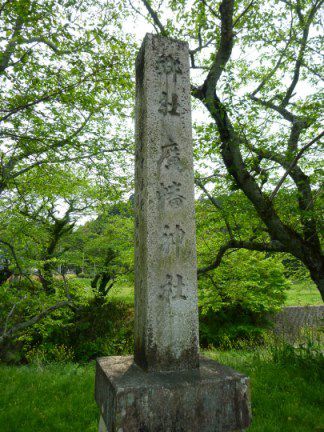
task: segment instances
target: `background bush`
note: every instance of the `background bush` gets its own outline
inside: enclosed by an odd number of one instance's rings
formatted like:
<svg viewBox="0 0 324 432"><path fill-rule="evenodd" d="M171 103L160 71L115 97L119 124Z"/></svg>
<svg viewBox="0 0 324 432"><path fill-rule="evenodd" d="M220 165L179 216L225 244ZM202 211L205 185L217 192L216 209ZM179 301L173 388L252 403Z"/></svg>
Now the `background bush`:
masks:
<svg viewBox="0 0 324 432"><path fill-rule="evenodd" d="M267 329L269 325L267 318L267 313L273 313L280 309L285 299L285 292L290 285L284 274L285 270L278 257L271 256L267 257L263 254L243 250L239 250L225 258L221 266L215 270L213 274L202 278L199 282L199 296L201 344L205 347L209 345L230 347L234 343L239 340L249 341L253 345L263 343L267 337Z"/></svg>

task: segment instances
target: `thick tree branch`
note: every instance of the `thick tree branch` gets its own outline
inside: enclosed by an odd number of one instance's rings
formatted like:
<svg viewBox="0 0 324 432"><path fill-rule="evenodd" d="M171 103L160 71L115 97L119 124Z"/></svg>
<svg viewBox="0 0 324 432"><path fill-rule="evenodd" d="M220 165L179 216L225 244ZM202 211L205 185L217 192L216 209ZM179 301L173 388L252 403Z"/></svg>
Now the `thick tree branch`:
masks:
<svg viewBox="0 0 324 432"><path fill-rule="evenodd" d="M262 243L251 241L243 241L232 239L227 243L220 248L216 257L213 263L205 267L198 269L198 275L206 273L216 268L220 265L223 258L226 252L230 249L244 249L263 252L286 252L286 250L282 244L277 241L273 241L269 243Z"/></svg>
<svg viewBox="0 0 324 432"><path fill-rule="evenodd" d="M250 146L251 150L261 157L275 162L281 166L286 170L284 176L280 182L283 182L286 178L288 174L295 184L298 192L298 204L304 236L304 239L312 243L320 251L320 242L318 237L316 221L314 217L314 201L309 178L301 169L297 164L298 161L302 155L309 147L320 139L323 135L323 132L303 147L293 160L293 161L289 158L283 156L278 153L264 149L260 149ZM270 196L269 201L272 202L275 195L271 198ZM294 161L297 156L297 159L294 163ZM278 189L281 187L281 183Z"/></svg>
<svg viewBox="0 0 324 432"><path fill-rule="evenodd" d="M291 154L297 149L298 145L298 143L303 126L304 125L299 122L294 122L291 127L290 134L287 145L287 155Z"/></svg>
<svg viewBox="0 0 324 432"><path fill-rule="evenodd" d="M215 94L213 101L206 99L202 96L202 100L214 119L217 125L221 140L221 154L227 170L233 177L235 182L253 204L261 219L267 227L271 238L278 241L288 250L294 250L294 254L301 259L304 258L303 245L303 239L297 232L287 225L282 222L271 202L266 195L262 191L244 163L240 147L242 143L240 136L237 134L229 118L225 107ZM197 92L194 96L201 97Z"/></svg>
<svg viewBox="0 0 324 432"><path fill-rule="evenodd" d="M283 118L292 123L297 121L297 117L285 108L275 105L273 102L269 101L265 101L257 97L253 94L250 94L250 98L254 101L265 107L269 109L271 109L279 113Z"/></svg>
<svg viewBox="0 0 324 432"><path fill-rule="evenodd" d="M214 60L211 66L208 74L203 84L202 89L207 99L208 98L213 98L218 80L225 68L226 64L230 58L232 51L234 42L233 27L233 22L234 0L223 0L220 6L221 22L221 36L219 46Z"/></svg>
<svg viewBox="0 0 324 432"><path fill-rule="evenodd" d="M68 301L61 301L63 302L59 302L52 306L42 311L42 312L28 320L22 323L17 324L12 327L8 330L4 332L0 335L0 343L3 343L4 341L13 337L19 332L35 324L56 310L65 307L69 305L71 303Z"/></svg>

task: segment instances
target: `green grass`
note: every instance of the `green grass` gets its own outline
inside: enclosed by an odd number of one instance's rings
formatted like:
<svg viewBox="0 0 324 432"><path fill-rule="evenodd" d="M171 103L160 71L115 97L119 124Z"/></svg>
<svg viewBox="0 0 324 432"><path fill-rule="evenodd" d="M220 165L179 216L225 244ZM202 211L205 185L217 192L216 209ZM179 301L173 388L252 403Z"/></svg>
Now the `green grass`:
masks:
<svg viewBox="0 0 324 432"><path fill-rule="evenodd" d="M115 300L122 301L129 305L134 305L134 288L132 285L128 285L120 283L118 283L113 286L109 293L107 297ZM85 298L92 298L94 294L91 285L91 278L70 278L69 282L72 288L77 284L78 289L82 288L83 293Z"/></svg>
<svg viewBox="0 0 324 432"><path fill-rule="evenodd" d="M98 410L94 401L94 365L81 366L69 365L50 365L42 367L32 366L12 367L0 366L0 432L96 432L98 423ZM210 351L205 354L250 376L252 391L253 423L248 432L324 432L323 406L324 402L324 384L310 374L310 368L288 364L275 364L268 352L262 351L253 352L235 351Z"/></svg>
<svg viewBox="0 0 324 432"><path fill-rule="evenodd" d="M134 305L134 288L133 286L123 285L119 285L120 284L113 286L113 287L110 292L109 291L108 297L116 300L120 300L125 302L125 303L130 305Z"/></svg>
<svg viewBox="0 0 324 432"><path fill-rule="evenodd" d="M79 367L75 365L49 365L43 368L32 366L13 367L5 366L0 366L0 432L97 432L98 412L96 405L93 399L94 389L94 365Z"/></svg>
<svg viewBox="0 0 324 432"><path fill-rule="evenodd" d="M297 283L293 283L292 288L286 292L287 298L284 306L295 306L318 305L322 305L323 303L319 292L314 283L310 281L302 281Z"/></svg>
<svg viewBox="0 0 324 432"><path fill-rule="evenodd" d="M288 364L276 364L267 354L261 355L239 351L219 352L208 352L209 356L248 375L251 381L252 399L252 412L253 420L252 425L247 431L252 432L324 432L324 383L310 376L309 371L305 371L303 367L295 367Z"/></svg>

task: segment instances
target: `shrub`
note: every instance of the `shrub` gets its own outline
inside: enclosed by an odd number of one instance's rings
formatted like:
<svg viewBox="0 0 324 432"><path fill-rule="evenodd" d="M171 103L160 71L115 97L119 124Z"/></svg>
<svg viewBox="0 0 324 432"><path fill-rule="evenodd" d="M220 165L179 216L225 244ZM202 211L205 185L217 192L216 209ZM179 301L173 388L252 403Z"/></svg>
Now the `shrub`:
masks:
<svg viewBox="0 0 324 432"><path fill-rule="evenodd" d="M2 287L0 294L0 328L6 325L7 318L14 304L16 305L10 317L9 328L17 323L23 322L38 314L41 310L56 303L65 298L66 288L73 299L73 305L64 307L56 310L32 326L25 329L19 333L15 339L4 341L0 347L0 361L12 364L31 362L36 363L77 361L84 362L105 355L129 354L132 350L133 344L133 312L126 304L120 301L113 301L102 299L93 299L91 290L84 279L73 279L68 281L68 285L61 279L55 279L55 295L46 295L39 283L31 284L29 282L21 283L15 287L7 285Z"/></svg>
<svg viewBox="0 0 324 432"><path fill-rule="evenodd" d="M199 303L203 316L210 310L217 312L225 308L236 309L250 313L258 314L262 314L279 310L285 299L285 290L289 288L289 283L285 277L284 272L284 268L278 258L272 257L266 257L262 254L249 251L240 250L232 254L214 271L212 277L206 277L201 279L199 285Z"/></svg>
<svg viewBox="0 0 324 432"><path fill-rule="evenodd" d="M129 354L132 350L133 344L133 313L124 303L116 301L107 301L99 299L91 299L73 308L61 309L34 326L23 336L25 343L23 348L25 352L25 357L28 362L34 362L35 358L43 362L56 361L69 361L86 362L100 356Z"/></svg>
<svg viewBox="0 0 324 432"><path fill-rule="evenodd" d="M26 359L29 363L39 365L50 363L68 363L74 361L74 354L71 348L64 345L54 345L44 344L39 347L32 348L26 355Z"/></svg>
<svg viewBox="0 0 324 432"><path fill-rule="evenodd" d="M199 282L200 335L202 345L225 346L229 347L241 340L252 346L262 343L266 340L268 323L266 317L267 313L278 311L284 302L285 296L285 291L290 286L284 275L284 268L278 258L272 257L267 257L263 254L240 250L230 255L212 274L202 278Z"/></svg>
<svg viewBox="0 0 324 432"><path fill-rule="evenodd" d="M319 379L324 380L324 357L320 341L313 338L313 336L309 333L306 338L304 337L301 341L294 345L290 344L283 340L278 340L273 344L269 348L275 363L302 369L309 378L314 380Z"/></svg>

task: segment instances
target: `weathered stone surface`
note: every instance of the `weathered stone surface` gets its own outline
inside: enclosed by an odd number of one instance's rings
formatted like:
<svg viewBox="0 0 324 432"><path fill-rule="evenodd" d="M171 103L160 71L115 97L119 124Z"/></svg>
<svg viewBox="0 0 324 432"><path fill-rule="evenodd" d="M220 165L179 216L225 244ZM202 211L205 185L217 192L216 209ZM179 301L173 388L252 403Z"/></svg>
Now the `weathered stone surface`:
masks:
<svg viewBox="0 0 324 432"><path fill-rule="evenodd" d="M148 34L145 38L136 63L136 157L135 188L136 214L135 275L135 362L144 369L150 371L160 371L189 369L198 367L198 322L194 190L192 146L189 65L188 44L155 35Z"/></svg>
<svg viewBox="0 0 324 432"><path fill-rule="evenodd" d="M147 34L137 59L136 70L136 154L135 189L135 357L110 357L99 359L97 364L95 397L101 412L99 432L238 432L250 425L249 383L247 378L231 369L201 357L199 361L196 252L195 239L194 189L192 150L189 66L188 47L186 43Z"/></svg>
<svg viewBox="0 0 324 432"><path fill-rule="evenodd" d="M213 432L238 431L250 425L249 382L247 378L227 367L221 365L214 361L201 357L199 369L188 371L162 372L145 372L133 362L133 357L109 357L98 359L97 365L95 397L100 408L102 417L108 432Z"/></svg>

